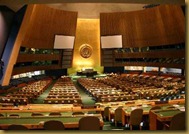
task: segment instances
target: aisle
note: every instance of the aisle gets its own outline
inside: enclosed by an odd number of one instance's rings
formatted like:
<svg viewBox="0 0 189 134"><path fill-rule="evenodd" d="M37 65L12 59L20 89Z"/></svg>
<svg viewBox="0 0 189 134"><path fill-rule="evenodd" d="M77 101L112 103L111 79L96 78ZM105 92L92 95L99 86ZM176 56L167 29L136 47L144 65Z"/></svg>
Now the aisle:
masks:
<svg viewBox="0 0 189 134"><path fill-rule="evenodd" d="M35 104L43 104L44 102L44 100L48 95L52 87L56 81L57 80L53 80L49 87L36 99L32 102Z"/></svg>
<svg viewBox="0 0 189 134"><path fill-rule="evenodd" d="M77 80L73 80L73 82L76 87L77 88L82 100L83 104L86 105L91 105L95 104L95 102L92 98L92 97L85 93L85 91L77 84ZM43 104L45 98L48 96L49 92L56 81L55 79L51 84L45 91L45 92L41 94L38 98L33 101L34 104Z"/></svg>
<svg viewBox="0 0 189 134"><path fill-rule="evenodd" d="M82 100L83 104L86 105L92 105L96 103L92 98L92 97L87 94L86 93L82 88L78 85L77 80L73 80L73 82L76 88L77 88Z"/></svg>

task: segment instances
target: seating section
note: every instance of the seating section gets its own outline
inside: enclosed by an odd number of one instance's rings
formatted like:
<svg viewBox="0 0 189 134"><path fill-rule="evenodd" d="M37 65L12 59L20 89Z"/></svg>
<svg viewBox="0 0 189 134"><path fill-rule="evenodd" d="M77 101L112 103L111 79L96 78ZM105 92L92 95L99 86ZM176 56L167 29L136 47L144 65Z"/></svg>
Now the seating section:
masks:
<svg viewBox="0 0 189 134"><path fill-rule="evenodd" d="M97 102L110 102L125 101L141 99L149 99L147 100L157 99L162 101L166 101L176 99L182 98L185 93L185 80L178 78L161 76L149 75L129 74L124 76L120 75L109 75L106 77L94 79L88 78L80 78L78 79L78 83L85 89L87 93L91 94Z"/></svg>
<svg viewBox="0 0 189 134"><path fill-rule="evenodd" d="M45 97L44 103L49 104L82 104L82 101L78 91L71 80L71 78L67 77L63 77L59 78L50 91L47 97L46 99Z"/></svg>
<svg viewBox="0 0 189 134"><path fill-rule="evenodd" d="M44 92L51 83L52 79L48 78L49 79L39 80L34 82L26 85L26 86L23 87L18 89L18 90L8 93L6 96L2 96L0 99L0 102L3 103L12 103L14 105L27 105L28 103L32 103L34 99L35 99Z"/></svg>
<svg viewBox="0 0 189 134"><path fill-rule="evenodd" d="M26 86L28 84L38 81L38 80L47 79L49 78L49 76L43 75L36 75L38 76L33 76L29 78L30 77L25 77L13 79L11 79L9 85L3 86L0 85L0 93L6 93L14 91L17 87L18 88Z"/></svg>

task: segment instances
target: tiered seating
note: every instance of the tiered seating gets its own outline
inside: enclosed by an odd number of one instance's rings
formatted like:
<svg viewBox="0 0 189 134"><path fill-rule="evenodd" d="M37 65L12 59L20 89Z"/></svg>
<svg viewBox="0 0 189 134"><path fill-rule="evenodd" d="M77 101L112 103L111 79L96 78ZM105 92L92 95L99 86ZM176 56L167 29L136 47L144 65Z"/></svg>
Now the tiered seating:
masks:
<svg viewBox="0 0 189 134"><path fill-rule="evenodd" d="M63 77L57 80L57 81L52 88L49 93L47 97L44 101L44 103L53 104L74 104L72 103L82 104L81 98L78 91L69 77Z"/></svg>
<svg viewBox="0 0 189 134"><path fill-rule="evenodd" d="M174 99L179 98L179 94L178 91L174 90L167 90L163 88L155 88L153 89L147 89L149 90L142 89L138 92L140 92L141 99L159 99L167 97L168 96L173 98L171 99ZM169 99L168 97L167 99Z"/></svg>
<svg viewBox="0 0 189 134"><path fill-rule="evenodd" d="M16 105L25 105L32 102L33 100L34 99L35 99L44 92L51 82L51 79L46 79L44 80L40 80L33 83L29 84L26 86L11 93L10 93L3 97L1 97L0 102L3 103L12 103Z"/></svg>
<svg viewBox="0 0 189 134"><path fill-rule="evenodd" d="M168 77L158 76L139 75L136 77L137 76L128 75L128 76L124 78L120 78L120 80L127 80L124 82L129 83L134 83L135 85L136 86L129 86L127 83L127 87L124 88L128 88L132 89L132 92L137 93L140 97L142 99L162 99L167 100L180 98L180 93L183 92L183 91L185 87L184 80L183 83L179 82L175 82L174 79L179 79L177 78ZM132 87L136 87L138 84L139 87L138 88L134 88ZM119 83L118 82L114 80L115 83Z"/></svg>
<svg viewBox="0 0 189 134"><path fill-rule="evenodd" d="M93 96L96 101L101 102L105 102L120 101L137 99L139 97L136 95L130 95L129 92L124 92L120 89L118 89L109 85L107 85L103 83L98 80L94 80L89 78L85 79L87 78L80 78L79 80L78 78L78 83L90 94Z"/></svg>
<svg viewBox="0 0 189 134"><path fill-rule="evenodd" d="M20 97L22 98L15 97L9 96L11 97L1 97L0 101L2 102L0 103L11 103L9 104L16 105L14 104L19 105L17 104L22 105L27 105L29 103L28 98L24 97L25 98Z"/></svg>
<svg viewBox="0 0 189 134"><path fill-rule="evenodd" d="M141 99L158 99L167 101L170 100L174 99L178 99L181 97L180 93L184 93L185 89L185 82L182 80L177 78L171 77L158 76L150 75L129 74L124 76L118 75L108 75L108 77L100 78L95 79L97 80L86 78L82 78L78 79L78 83L83 86L83 88L93 96L99 102L108 102L121 101L125 101Z"/></svg>

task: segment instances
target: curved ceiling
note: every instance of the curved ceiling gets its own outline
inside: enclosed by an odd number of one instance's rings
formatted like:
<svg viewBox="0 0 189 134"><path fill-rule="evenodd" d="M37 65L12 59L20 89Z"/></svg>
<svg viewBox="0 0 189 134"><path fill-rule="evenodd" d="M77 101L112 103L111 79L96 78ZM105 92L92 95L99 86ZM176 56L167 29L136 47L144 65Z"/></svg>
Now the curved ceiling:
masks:
<svg viewBox="0 0 189 134"><path fill-rule="evenodd" d="M53 8L71 11L78 11L78 17L81 18L99 18L99 14L102 12L120 12L142 10L144 5L151 4L178 4L183 5L185 4L185 0L152 0L154 1L150 0L31 0L24 0L20 1L16 0L0 0L0 5L5 5L12 9L12 10L17 11L24 5L27 4L46 4L51 7Z"/></svg>
<svg viewBox="0 0 189 134"><path fill-rule="evenodd" d="M59 9L59 10L74 11L78 12L78 18L99 18L100 13L103 13L108 12L106 13L113 12L123 12L132 11L141 10L145 9L142 7L146 4L138 4L116 3L62 3L58 4L47 4L49 7Z"/></svg>

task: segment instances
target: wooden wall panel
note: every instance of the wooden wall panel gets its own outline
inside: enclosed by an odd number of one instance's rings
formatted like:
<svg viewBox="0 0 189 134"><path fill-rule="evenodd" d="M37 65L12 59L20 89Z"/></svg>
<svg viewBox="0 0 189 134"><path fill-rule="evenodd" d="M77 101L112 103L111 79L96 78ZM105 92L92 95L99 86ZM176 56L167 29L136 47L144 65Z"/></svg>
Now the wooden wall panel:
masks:
<svg viewBox="0 0 189 134"><path fill-rule="evenodd" d="M142 52L126 53L115 53L114 56L115 54L114 58L184 58L185 56L185 50L173 50L167 51L163 50L165 51L162 50L162 51Z"/></svg>
<svg viewBox="0 0 189 134"><path fill-rule="evenodd" d="M58 69L62 69L61 66L57 65L47 65L45 66L36 66L22 67L14 68L14 71L13 69L12 75L14 75L28 72L41 70L45 70Z"/></svg>
<svg viewBox="0 0 189 134"><path fill-rule="evenodd" d="M124 66L147 66L160 67L175 68L185 69L185 64L181 64L169 63L160 63L146 62L127 62L123 63L118 63L114 64L115 68L117 65L117 67Z"/></svg>
<svg viewBox="0 0 189 134"><path fill-rule="evenodd" d="M100 16L100 20L101 36L121 34L123 39L123 46L124 48L129 47L135 47L152 46L163 45L174 44L178 43L185 42L185 19L184 15L180 6L176 5L162 5L157 7L156 7L139 11L110 13L101 13Z"/></svg>
<svg viewBox="0 0 189 134"><path fill-rule="evenodd" d="M182 11L180 7L176 6L166 6L166 8L160 7L159 12L160 10L162 18L167 18L165 19L161 19L163 20L164 28L165 26L165 31L167 42L171 42L170 43L185 41L185 20L183 16L184 16Z"/></svg>
<svg viewBox="0 0 189 134"><path fill-rule="evenodd" d="M18 58L17 59L17 63L22 62L28 62L37 61L41 61L48 60L46 61L51 60L56 60L61 61L62 55L60 54L19 54Z"/></svg>
<svg viewBox="0 0 189 134"><path fill-rule="evenodd" d="M39 4L40 5L35 5L35 9L32 13L32 21L30 21L28 29L24 39L22 43L22 47L23 46L31 48L53 48L55 35L64 35L75 36L76 31L77 17L78 12L65 11L51 8L45 5Z"/></svg>

